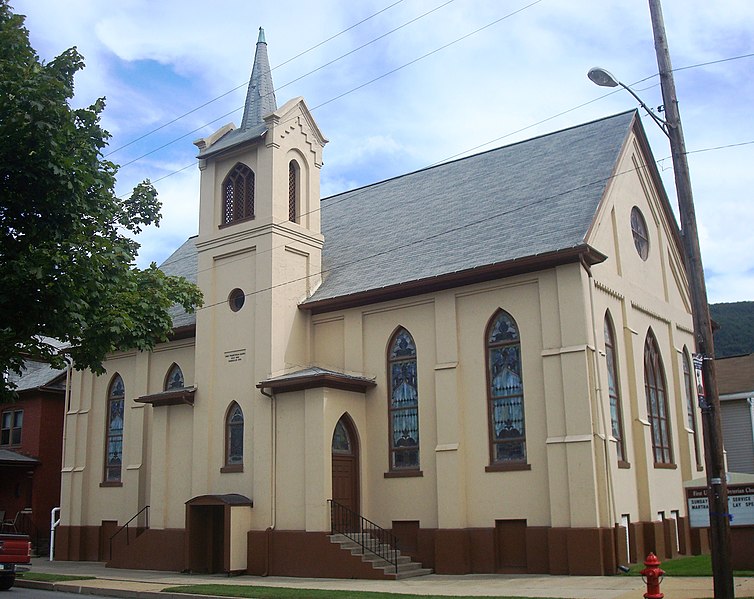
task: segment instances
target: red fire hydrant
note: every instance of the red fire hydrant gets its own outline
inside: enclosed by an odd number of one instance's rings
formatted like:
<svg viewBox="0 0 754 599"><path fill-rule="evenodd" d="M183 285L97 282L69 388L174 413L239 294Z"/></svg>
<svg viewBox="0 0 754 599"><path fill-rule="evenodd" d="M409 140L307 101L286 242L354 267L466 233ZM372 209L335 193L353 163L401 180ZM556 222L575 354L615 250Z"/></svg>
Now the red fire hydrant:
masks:
<svg viewBox="0 0 754 599"><path fill-rule="evenodd" d="M660 592L660 584L664 576L665 572L659 568L661 562L654 553L650 553L644 562L646 568L640 572L647 587L647 591L643 596L647 599L663 599L664 594Z"/></svg>

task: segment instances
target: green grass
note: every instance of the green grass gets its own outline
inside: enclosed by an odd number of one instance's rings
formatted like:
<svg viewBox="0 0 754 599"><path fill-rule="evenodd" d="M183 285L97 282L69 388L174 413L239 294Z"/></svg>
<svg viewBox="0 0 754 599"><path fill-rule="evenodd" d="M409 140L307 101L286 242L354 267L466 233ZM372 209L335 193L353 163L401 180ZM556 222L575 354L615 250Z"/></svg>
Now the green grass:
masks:
<svg viewBox="0 0 754 599"><path fill-rule="evenodd" d="M87 580L96 578L91 576L85 576L67 575L31 572L24 572L17 575L18 578L22 578L26 580L45 582L61 582L79 580Z"/></svg>
<svg viewBox="0 0 754 599"><path fill-rule="evenodd" d="M665 571L665 576L712 576L712 572L711 559L710 555L700 555L671 559L667 559L661 563L660 568ZM645 567L643 564L632 565L628 574L638 576ZM750 570L733 571L734 576L750 577L754 575L754 571Z"/></svg>
<svg viewBox="0 0 754 599"><path fill-rule="evenodd" d="M237 597L253 599L390 599L448 599L448 596L430 595L422 595L360 591L352 591L301 589L240 585L206 584L208 585L189 585L166 588L163 592L183 593L214 596ZM534 599L525 597L487 597L484 599ZM477 597L463 597L453 596L457 599L480 599ZM549 599L541 597L537 599Z"/></svg>

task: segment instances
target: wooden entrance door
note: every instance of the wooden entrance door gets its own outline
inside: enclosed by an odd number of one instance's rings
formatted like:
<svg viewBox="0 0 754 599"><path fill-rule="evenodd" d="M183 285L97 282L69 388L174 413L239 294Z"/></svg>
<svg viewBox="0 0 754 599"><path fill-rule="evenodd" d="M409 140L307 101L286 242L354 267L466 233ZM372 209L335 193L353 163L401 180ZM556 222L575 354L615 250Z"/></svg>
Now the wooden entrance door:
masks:
<svg viewBox="0 0 754 599"><path fill-rule="evenodd" d="M344 415L336 425L332 440L332 500L354 514L358 514L360 510L359 491L358 442L352 422L348 416ZM357 525L358 518L353 518L351 522L346 523L348 527L353 530Z"/></svg>

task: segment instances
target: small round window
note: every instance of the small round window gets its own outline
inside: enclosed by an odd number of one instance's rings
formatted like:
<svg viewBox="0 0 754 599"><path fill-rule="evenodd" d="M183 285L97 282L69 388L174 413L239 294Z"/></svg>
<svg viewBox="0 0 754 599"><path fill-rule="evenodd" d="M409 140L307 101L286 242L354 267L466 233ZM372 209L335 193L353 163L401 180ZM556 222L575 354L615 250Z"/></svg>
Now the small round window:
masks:
<svg viewBox="0 0 754 599"><path fill-rule="evenodd" d="M236 288L229 294L228 301L229 306L232 311L235 312L239 311L243 306L245 302L245 295L242 289Z"/></svg>
<svg viewBox="0 0 754 599"><path fill-rule="evenodd" d="M649 247L649 243L646 222L641 212L637 207L633 207L630 219L633 238L636 249L642 260L647 260Z"/></svg>

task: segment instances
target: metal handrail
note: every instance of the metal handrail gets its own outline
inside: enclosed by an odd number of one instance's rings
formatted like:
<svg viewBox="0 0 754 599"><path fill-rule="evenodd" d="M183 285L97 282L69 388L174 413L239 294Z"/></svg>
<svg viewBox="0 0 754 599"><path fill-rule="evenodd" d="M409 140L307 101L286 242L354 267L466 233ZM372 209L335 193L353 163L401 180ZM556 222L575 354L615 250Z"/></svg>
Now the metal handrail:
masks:
<svg viewBox="0 0 754 599"><path fill-rule="evenodd" d="M331 522L331 533L343 535L359 545L366 551L379 557L394 566L396 574L398 573L398 559L400 555L398 547L398 539L391 533L357 513L333 500L327 499L330 508Z"/></svg>
<svg viewBox="0 0 754 599"><path fill-rule="evenodd" d="M146 505L114 533L109 539L109 559L112 559L112 555L113 539L124 530L126 530L126 545L130 544L129 524L137 518L145 511L145 528L149 528L149 505Z"/></svg>

